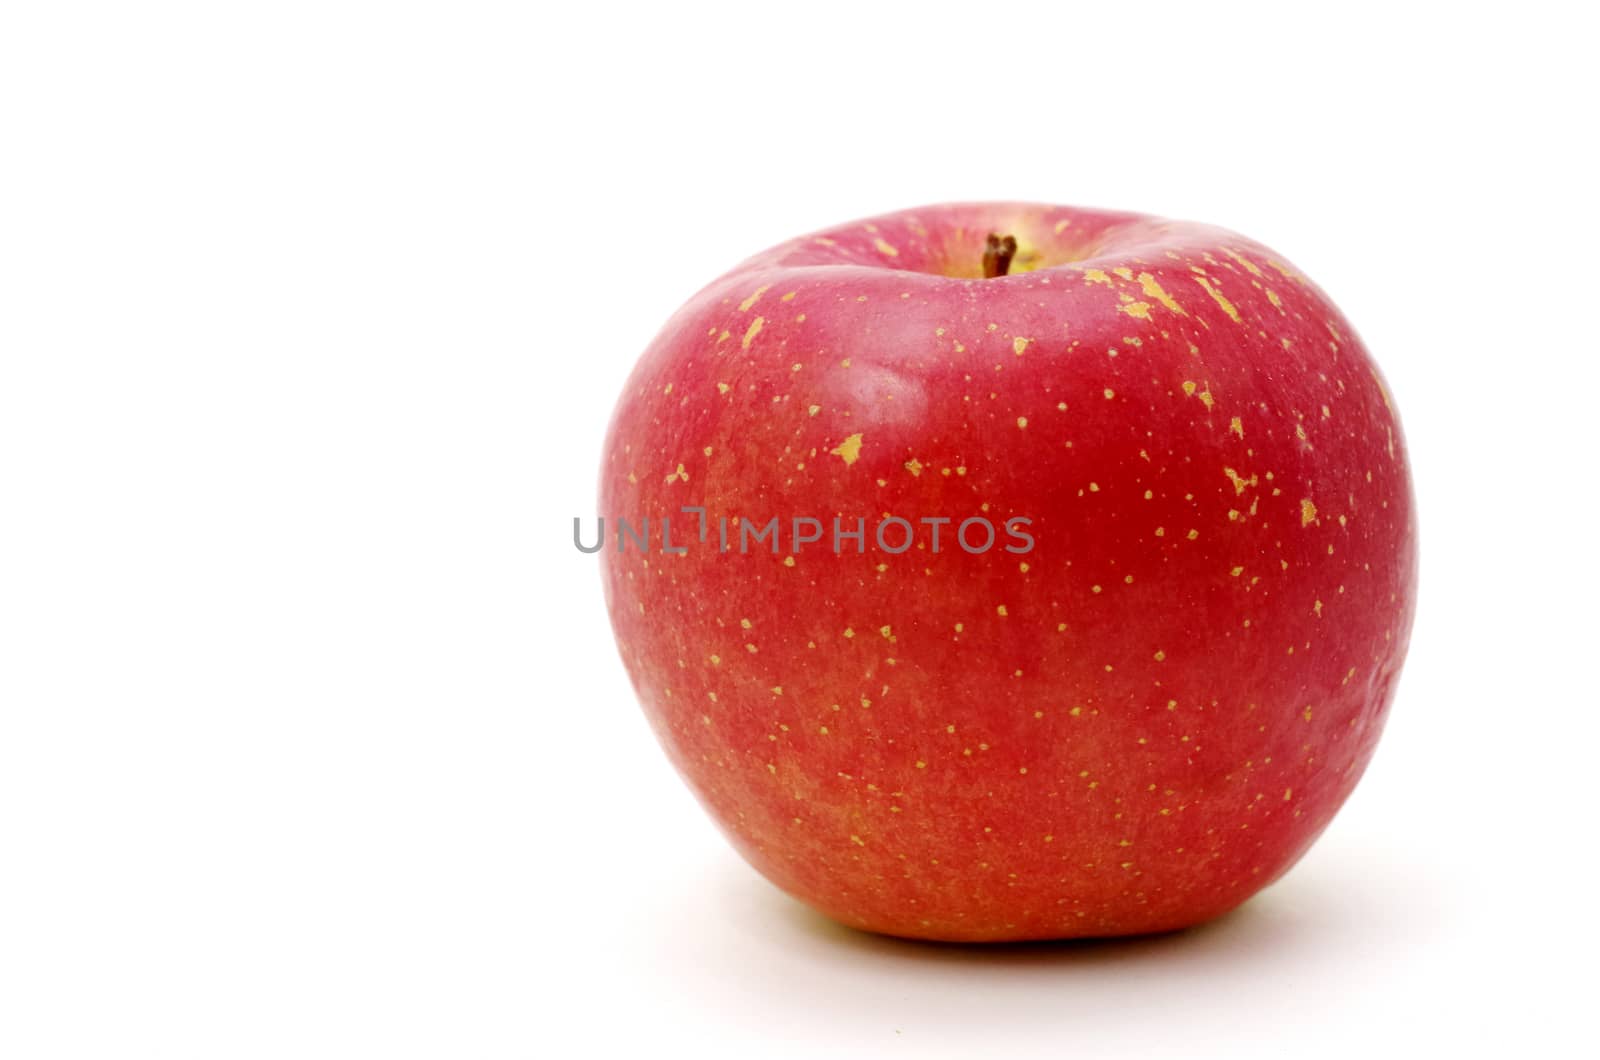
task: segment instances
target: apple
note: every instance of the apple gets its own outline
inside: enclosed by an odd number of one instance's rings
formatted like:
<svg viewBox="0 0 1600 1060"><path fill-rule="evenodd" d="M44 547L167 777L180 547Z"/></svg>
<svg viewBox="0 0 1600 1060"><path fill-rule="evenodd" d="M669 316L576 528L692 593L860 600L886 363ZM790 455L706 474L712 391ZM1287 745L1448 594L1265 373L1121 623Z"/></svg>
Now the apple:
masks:
<svg viewBox="0 0 1600 1060"><path fill-rule="evenodd" d="M779 888L841 923L896 936L961 942L1160 933L1231 911L1294 865L1346 800L1374 753L1407 647L1416 590L1415 516L1403 434L1387 388L1351 325L1308 278L1270 249L1224 229L1122 212L1013 202L916 208L803 236L747 260L691 298L643 354L620 397L604 446L597 543L615 639L645 713L672 762L741 855Z"/></svg>

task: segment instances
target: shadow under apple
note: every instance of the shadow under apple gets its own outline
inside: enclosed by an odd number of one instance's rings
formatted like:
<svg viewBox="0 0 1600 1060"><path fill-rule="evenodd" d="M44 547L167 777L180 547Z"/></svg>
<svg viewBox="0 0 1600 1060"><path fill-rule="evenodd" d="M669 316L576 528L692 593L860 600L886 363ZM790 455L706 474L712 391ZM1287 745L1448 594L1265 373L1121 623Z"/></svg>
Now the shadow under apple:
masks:
<svg viewBox="0 0 1600 1060"><path fill-rule="evenodd" d="M814 1038L819 1020L849 1040L882 1034L996 1042L1056 1027L1077 1045L1114 1031L1121 1041L1147 1030L1153 1043L1182 1030L1211 1037L1271 1033L1271 1028L1307 1018L1328 1019L1328 1003L1347 990L1376 986L1384 978L1385 952L1438 921L1427 904L1428 888L1395 877L1392 862L1380 858L1357 864L1313 858L1233 912L1208 924L1166 934L1126 938L976 945L914 941L869 934L837 924L789 898L729 857L677 898L679 915L655 922L660 959L675 966L684 991L673 1003L713 1006L717 1022L733 1033ZM1236 1026L1241 1010L1255 1013L1248 1026Z"/></svg>

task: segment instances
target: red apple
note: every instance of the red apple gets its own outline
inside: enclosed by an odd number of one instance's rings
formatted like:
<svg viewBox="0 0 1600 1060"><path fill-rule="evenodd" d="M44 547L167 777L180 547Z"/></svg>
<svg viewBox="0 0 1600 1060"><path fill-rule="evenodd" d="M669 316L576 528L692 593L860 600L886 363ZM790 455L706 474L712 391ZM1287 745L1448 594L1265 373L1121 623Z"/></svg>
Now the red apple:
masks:
<svg viewBox="0 0 1600 1060"><path fill-rule="evenodd" d="M1325 295L1277 253L1223 229L1126 213L1012 203L947 205L897 213L799 238L751 258L700 292L670 320L636 366L609 427L602 474L603 578L618 645L646 714L674 764L741 854L778 887L844 924L904 937L983 941L1121 935L1181 928L1224 914L1288 870L1330 821L1372 757L1406 650L1416 589L1415 518L1401 427L1382 380L1353 329ZM958 547L956 525L981 517L997 530L987 551ZM650 522L648 550L616 541L616 519ZM739 551L741 520L762 529L775 517L779 534ZM794 545L792 520L818 520L822 540ZM833 540L833 518L865 538Z"/></svg>

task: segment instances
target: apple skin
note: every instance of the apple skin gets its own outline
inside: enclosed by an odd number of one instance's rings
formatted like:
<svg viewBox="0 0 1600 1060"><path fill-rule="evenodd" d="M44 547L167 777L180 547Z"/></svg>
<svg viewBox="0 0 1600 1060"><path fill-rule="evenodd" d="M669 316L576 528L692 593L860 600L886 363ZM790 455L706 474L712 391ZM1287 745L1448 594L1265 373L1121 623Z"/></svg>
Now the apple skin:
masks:
<svg viewBox="0 0 1600 1060"><path fill-rule="evenodd" d="M1223 229L1126 213L1018 203L981 203L908 210L802 237L749 259L690 299L646 350L626 385L605 440L599 510L607 520L670 517L682 555L603 549L603 580L618 647L649 721L675 766L742 856L781 889L843 924L897 936L952 941L1002 941L1154 933L1200 923L1233 909L1296 863L1350 794L1375 750L1407 648L1416 586L1415 515L1402 431L1384 384L1352 327L1319 289L1275 252ZM967 554L944 532L936 555L921 517L1031 518L1032 552ZM784 527L781 552L718 553L715 519L739 516ZM872 528L887 514L913 522L918 544L898 556L875 548ZM986 235L1012 234L1020 245L1009 276L980 278ZM866 552L832 550L832 516L867 519ZM788 521L802 515L830 524L823 541L792 554ZM713 541L698 544L685 504L707 508Z"/></svg>

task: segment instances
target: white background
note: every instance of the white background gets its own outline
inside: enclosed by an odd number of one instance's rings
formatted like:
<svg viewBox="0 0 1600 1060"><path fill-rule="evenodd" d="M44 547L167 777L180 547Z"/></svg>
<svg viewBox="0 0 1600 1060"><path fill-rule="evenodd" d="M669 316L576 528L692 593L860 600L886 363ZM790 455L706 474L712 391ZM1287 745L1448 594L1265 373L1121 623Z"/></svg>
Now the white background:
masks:
<svg viewBox="0 0 1600 1060"><path fill-rule="evenodd" d="M1588 5L1096 4L598 6L459 3L83 4L6 4L0 27L0 1056L40 1057L1098 1056L1570 1055L1593 1049L1597 593L1595 71ZM912 946L834 930L775 892L727 851L655 747L614 654L593 559L570 547L571 517L592 513L603 425L633 359L678 303L744 255L813 228L900 207L967 198L1023 198L1133 209L1224 224L1281 250L1337 298L1388 374L1410 436L1422 520L1422 593L1413 648L1389 730L1368 778L1316 849L1287 879L1212 928L1145 942L983 950Z"/></svg>

